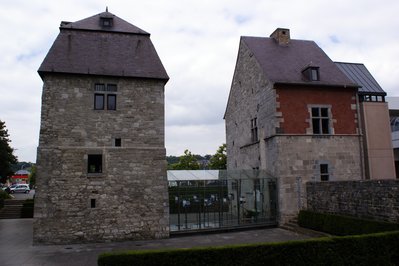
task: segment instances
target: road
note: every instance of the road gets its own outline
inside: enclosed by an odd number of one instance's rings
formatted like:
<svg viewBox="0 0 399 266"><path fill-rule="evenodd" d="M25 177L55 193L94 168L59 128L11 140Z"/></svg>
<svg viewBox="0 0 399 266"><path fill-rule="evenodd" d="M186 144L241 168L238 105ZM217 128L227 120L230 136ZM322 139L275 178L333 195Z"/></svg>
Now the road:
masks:
<svg viewBox="0 0 399 266"><path fill-rule="evenodd" d="M10 194L13 198L18 200L33 199L35 192L35 191L33 188L28 194L24 193L18 193Z"/></svg>

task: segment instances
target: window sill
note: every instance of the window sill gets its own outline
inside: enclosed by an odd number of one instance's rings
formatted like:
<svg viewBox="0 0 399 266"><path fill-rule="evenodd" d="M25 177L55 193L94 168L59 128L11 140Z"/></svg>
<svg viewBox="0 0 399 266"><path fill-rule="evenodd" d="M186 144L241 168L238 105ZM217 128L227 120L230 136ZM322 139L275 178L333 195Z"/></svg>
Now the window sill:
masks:
<svg viewBox="0 0 399 266"><path fill-rule="evenodd" d="M102 178L104 174L102 173L87 173L87 177L90 178Z"/></svg>

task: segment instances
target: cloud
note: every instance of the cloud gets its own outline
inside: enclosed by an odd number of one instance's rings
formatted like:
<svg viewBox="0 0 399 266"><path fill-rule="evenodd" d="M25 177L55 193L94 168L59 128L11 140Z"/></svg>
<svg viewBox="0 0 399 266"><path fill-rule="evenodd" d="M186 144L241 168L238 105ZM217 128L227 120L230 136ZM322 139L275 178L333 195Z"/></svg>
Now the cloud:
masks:
<svg viewBox="0 0 399 266"><path fill-rule="evenodd" d="M366 0L361 2L341 0L334 1L320 0L299 1L289 0L276 1L264 0L241 1L237 0L203 1L192 1L163 0L157 1L91 0L82 1L74 0L65 1L35 0L28 1L16 0L3 0L0 12L3 39L0 45L2 56L0 63L0 119L5 121L20 160L35 161L40 122L40 105L42 82L36 71L59 32L60 21L76 21L104 11L107 4L110 12L151 33L151 38L170 77L165 89L166 115L166 145L168 154L180 154L187 148L196 153L213 153L225 138L223 117L237 56L240 36L269 36L278 26L291 29L291 38L313 40L335 61L363 62L383 88L392 96L398 96L396 89L399 83L399 38L397 14L399 2L392 0L385 1L383 5L377 0Z"/></svg>

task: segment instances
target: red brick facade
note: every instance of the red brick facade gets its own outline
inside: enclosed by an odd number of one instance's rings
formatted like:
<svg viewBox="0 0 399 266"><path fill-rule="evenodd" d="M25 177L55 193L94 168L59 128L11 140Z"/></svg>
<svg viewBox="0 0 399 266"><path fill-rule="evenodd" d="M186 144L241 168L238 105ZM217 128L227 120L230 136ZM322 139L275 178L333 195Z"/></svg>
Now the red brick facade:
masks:
<svg viewBox="0 0 399 266"><path fill-rule="evenodd" d="M332 88L322 87L286 86L281 85L276 88L277 102L279 102L279 107L276 111L282 113L283 122L280 123L280 128L284 134L306 134L306 129L310 127L310 115L308 105L329 105L331 106L334 134L357 134L357 129L356 116L357 110L351 106L356 106L356 90L352 88Z"/></svg>

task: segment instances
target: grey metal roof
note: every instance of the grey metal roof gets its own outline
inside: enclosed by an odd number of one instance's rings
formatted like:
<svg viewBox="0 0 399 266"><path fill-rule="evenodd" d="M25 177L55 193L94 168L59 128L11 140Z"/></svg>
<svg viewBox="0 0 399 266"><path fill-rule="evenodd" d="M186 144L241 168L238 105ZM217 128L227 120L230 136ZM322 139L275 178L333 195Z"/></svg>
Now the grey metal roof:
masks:
<svg viewBox="0 0 399 266"><path fill-rule="evenodd" d="M346 75L342 73L334 63L314 41L299 40L291 39L288 45L279 45L273 38L259 37L242 37L242 40L252 52L262 68L266 77L271 81L277 83L312 85L342 86L349 87L358 87ZM302 72L308 66L319 67L320 81L310 81L305 79Z"/></svg>
<svg viewBox="0 0 399 266"><path fill-rule="evenodd" d="M195 180L215 180L219 179L219 170L168 170L167 173L167 180L170 181Z"/></svg>
<svg viewBox="0 0 399 266"><path fill-rule="evenodd" d="M168 80L169 78L155 49L148 33L121 19L109 12L104 12L97 15L72 23L61 23L60 32L41 65L38 71L42 77L45 73L57 73L80 74L101 75L127 77L150 78ZM113 19L113 27L101 27L100 19L105 17Z"/></svg>
<svg viewBox="0 0 399 266"><path fill-rule="evenodd" d="M386 95L386 93L377 82L365 66L365 64L357 63L334 62L340 69L344 73L355 83L360 84L359 93L362 94L367 94Z"/></svg>

